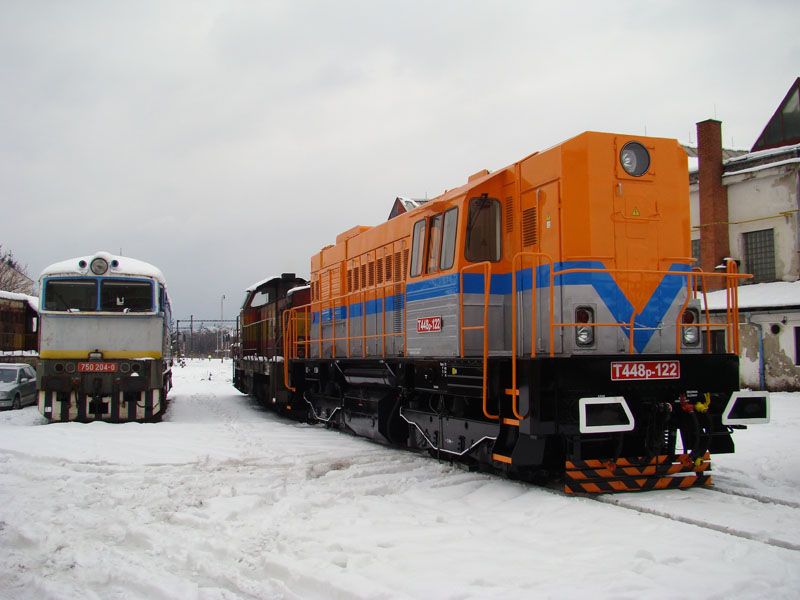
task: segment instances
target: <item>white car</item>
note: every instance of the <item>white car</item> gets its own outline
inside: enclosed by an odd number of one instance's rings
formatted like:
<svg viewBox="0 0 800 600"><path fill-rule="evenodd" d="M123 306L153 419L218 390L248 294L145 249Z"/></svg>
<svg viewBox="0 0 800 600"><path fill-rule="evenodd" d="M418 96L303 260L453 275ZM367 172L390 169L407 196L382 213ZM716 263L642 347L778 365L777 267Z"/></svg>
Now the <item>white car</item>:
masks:
<svg viewBox="0 0 800 600"><path fill-rule="evenodd" d="M20 409L23 405L33 404L37 403L36 384L36 374L34 369L29 365L22 363L0 363L0 408Z"/></svg>

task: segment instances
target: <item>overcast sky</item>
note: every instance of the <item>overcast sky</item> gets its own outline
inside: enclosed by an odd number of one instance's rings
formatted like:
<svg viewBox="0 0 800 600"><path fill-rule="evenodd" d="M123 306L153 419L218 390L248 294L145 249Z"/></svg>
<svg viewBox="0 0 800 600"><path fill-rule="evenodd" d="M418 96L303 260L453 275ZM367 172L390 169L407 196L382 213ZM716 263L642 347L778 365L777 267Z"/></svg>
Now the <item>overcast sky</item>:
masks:
<svg viewBox="0 0 800 600"><path fill-rule="evenodd" d="M426 197L461 184L482 167L493 170L587 130L615 131L696 140L695 122L712 117L722 120L725 146L749 149L800 71L800 2L626 2L318 1L0 1L0 242L27 265L34 280L47 264L103 249L152 262L166 274L177 318L218 318L222 293L226 318L234 318L246 286L268 275L292 270L307 277L310 256L351 226L384 221L396 196Z"/></svg>

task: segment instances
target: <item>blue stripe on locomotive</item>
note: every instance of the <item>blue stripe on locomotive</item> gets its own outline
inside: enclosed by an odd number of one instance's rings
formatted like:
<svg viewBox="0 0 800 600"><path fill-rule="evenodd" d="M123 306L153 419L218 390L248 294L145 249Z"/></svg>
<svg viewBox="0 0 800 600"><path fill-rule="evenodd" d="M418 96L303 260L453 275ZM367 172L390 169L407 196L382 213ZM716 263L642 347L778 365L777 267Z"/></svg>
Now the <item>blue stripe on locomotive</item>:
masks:
<svg viewBox="0 0 800 600"><path fill-rule="evenodd" d="M634 346L637 352L642 352L672 304L681 288L686 286L686 273L691 270L688 265L675 263L668 270L678 276L664 276L641 313L636 317L635 325L646 329L637 329L634 333ZM617 321L623 323L629 322L633 311L633 306L608 272L575 272L556 275L554 282L556 286L581 285L591 285ZM411 303L417 301L458 294L460 289L460 278L457 273L406 284L406 302ZM490 294L496 295L512 294L512 273L491 275ZM377 299L361 303L350 304L350 317L362 317L365 305L367 316L383 311L383 299ZM463 277L465 294L484 294L484 275L475 273L465 273ZM596 261L577 261L556 264L557 272L572 269L605 269L604 265ZM516 273L518 291L528 291L532 289L533 269L524 269ZM536 272L536 288L541 289L548 287L550 276L550 265L540 265ZM402 310L403 302L402 294L386 297L387 311ZM344 306L337 306L335 315L336 321L342 321L348 316ZM330 323L333 319L333 309L324 309L322 313L322 323ZM319 321L319 311L312 314L312 323L316 325ZM629 336L629 327L621 326L622 330Z"/></svg>

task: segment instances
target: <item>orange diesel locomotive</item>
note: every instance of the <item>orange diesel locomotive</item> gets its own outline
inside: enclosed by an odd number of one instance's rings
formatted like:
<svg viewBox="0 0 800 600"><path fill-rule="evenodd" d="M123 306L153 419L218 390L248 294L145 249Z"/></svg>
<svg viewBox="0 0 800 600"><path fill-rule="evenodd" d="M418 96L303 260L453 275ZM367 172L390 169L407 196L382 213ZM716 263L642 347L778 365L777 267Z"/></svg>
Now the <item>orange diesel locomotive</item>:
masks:
<svg viewBox="0 0 800 600"><path fill-rule="evenodd" d="M625 491L710 484L709 454L733 451L732 429L769 420L769 394L738 391L738 317L735 292L740 278L732 261L722 273L701 273L691 265L686 154L675 140L588 132L497 171L475 173L467 183L379 225L349 229L311 258L311 303L283 311L283 394L295 404L306 403L310 418L365 436L532 480L563 477L567 492ZM701 308L698 289L726 288L729 301L726 322L714 324Z"/></svg>

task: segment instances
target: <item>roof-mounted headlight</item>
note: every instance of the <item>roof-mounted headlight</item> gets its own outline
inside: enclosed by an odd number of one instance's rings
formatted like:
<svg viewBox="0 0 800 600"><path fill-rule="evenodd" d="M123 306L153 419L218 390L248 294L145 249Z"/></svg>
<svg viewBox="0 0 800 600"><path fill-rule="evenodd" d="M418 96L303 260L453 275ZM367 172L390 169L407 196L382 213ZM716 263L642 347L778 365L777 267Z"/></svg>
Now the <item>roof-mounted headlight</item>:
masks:
<svg viewBox="0 0 800 600"><path fill-rule="evenodd" d="M620 162L623 168L629 175L637 177L644 175L650 167L650 156L648 151L641 143L635 142L629 142L623 146L620 155Z"/></svg>
<svg viewBox="0 0 800 600"><path fill-rule="evenodd" d="M108 269L108 262L103 258L98 257L92 260L90 264L91 271L96 275L102 275L106 273Z"/></svg>

